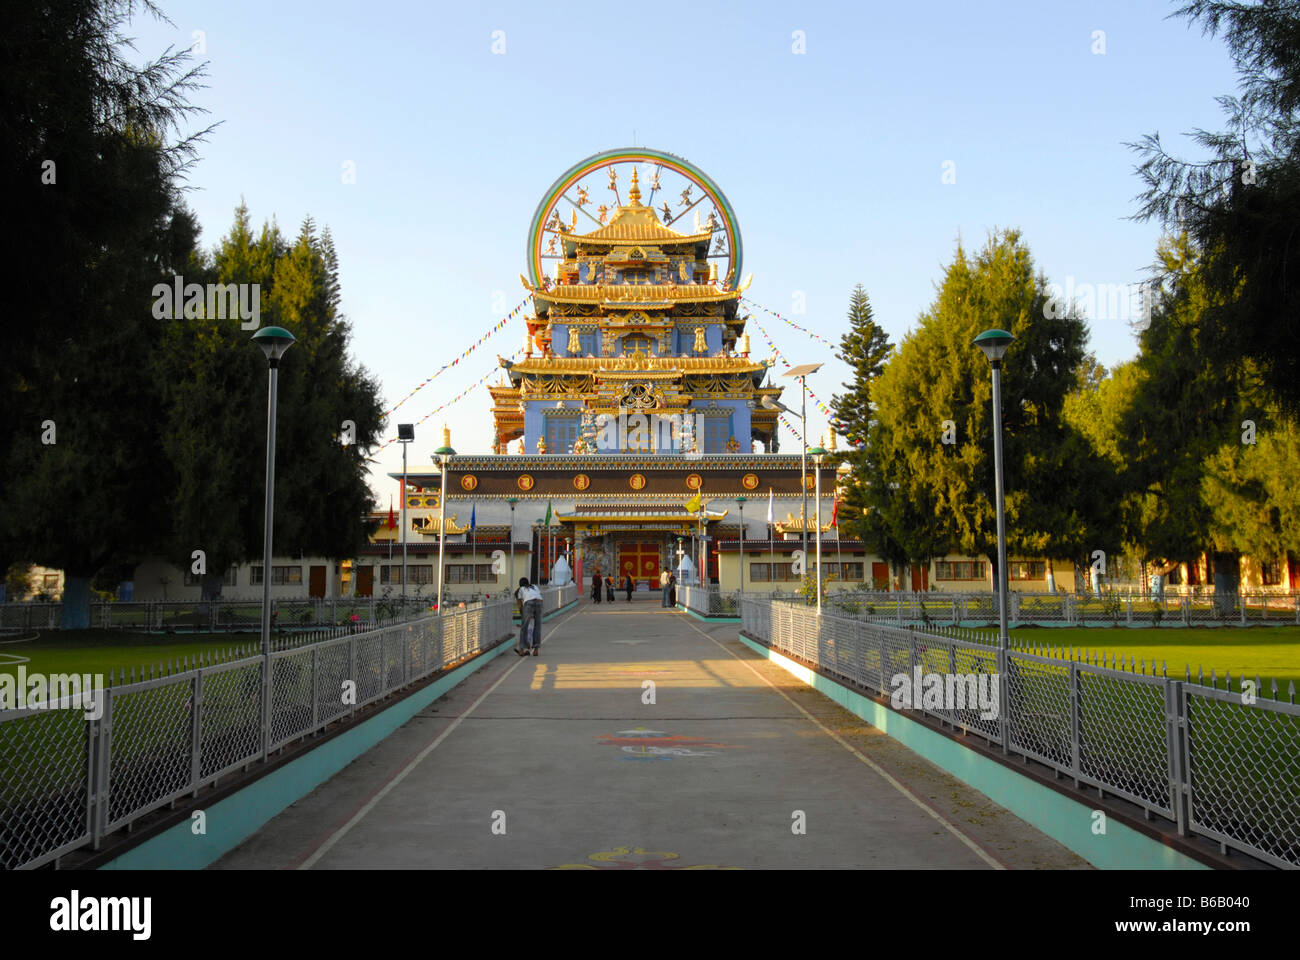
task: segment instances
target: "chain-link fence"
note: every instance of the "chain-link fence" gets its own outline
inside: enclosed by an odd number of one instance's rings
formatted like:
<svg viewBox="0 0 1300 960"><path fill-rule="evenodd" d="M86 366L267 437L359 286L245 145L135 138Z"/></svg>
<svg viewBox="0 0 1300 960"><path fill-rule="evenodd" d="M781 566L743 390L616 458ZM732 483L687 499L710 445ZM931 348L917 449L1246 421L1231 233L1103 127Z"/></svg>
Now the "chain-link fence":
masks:
<svg viewBox="0 0 1300 960"><path fill-rule="evenodd" d="M260 630L262 605L260 600L221 599L209 601L95 601L90 604L90 624L93 628L146 632L235 632ZM333 627L372 628L381 624L426 616L432 611L433 601L430 597L398 597L273 599L271 603L273 630L292 631ZM15 602L0 604L0 631L10 632L60 629L62 605L56 602ZM470 602L482 599L475 595Z"/></svg>
<svg viewBox="0 0 1300 960"><path fill-rule="evenodd" d="M1300 624L1300 594L1266 588L1238 593L1153 596L1105 590L1098 594L1070 594L1008 593L1008 622L1013 625L1067 625L1196 626L1264 624ZM834 614L868 622L906 624L971 626L998 622L998 597L996 593L896 592L845 589L825 591L822 606Z"/></svg>
<svg viewBox="0 0 1300 960"><path fill-rule="evenodd" d="M741 601L742 629L749 636L832 675L889 698L894 708L917 710L1014 753L1035 760L1074 780L1130 801L1176 824L1180 834L1196 833L1280 867L1300 868L1300 711L1291 688L1287 702L1267 698L1259 680L1242 682L1237 692L1161 675L1131 660L1108 666L1066 656L1008 650L1003 671L995 639L972 631L904 628L825 611L821 617L805 603L746 597Z"/></svg>
<svg viewBox="0 0 1300 960"><path fill-rule="evenodd" d="M723 592L716 586L699 586L683 585L678 588L678 598L680 603L690 610L703 616L735 618L740 616L739 601L740 595L738 591Z"/></svg>
<svg viewBox="0 0 1300 960"><path fill-rule="evenodd" d="M171 802L267 759L270 753L313 734L409 684L454 665L508 638L512 632L511 603L503 598L420 619L301 645L286 645L265 655L252 655L167 675L106 686L92 709L0 709L0 869L35 868L87 844L98 849L103 837ZM552 603L558 603L562 590L553 590Z"/></svg>

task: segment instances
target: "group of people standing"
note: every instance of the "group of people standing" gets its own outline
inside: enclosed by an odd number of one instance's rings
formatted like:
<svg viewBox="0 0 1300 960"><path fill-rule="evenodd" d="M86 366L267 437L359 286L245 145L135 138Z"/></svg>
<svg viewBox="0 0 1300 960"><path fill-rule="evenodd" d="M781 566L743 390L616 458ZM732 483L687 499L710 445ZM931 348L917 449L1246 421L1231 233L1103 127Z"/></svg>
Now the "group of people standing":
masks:
<svg viewBox="0 0 1300 960"><path fill-rule="evenodd" d="M615 580L611 577L602 577L599 571L592 574L591 585L591 598L594 603L601 603L603 592L607 600L611 602L615 601ZM634 581L628 573L622 579L621 587L625 592L627 601L630 601L635 587Z"/></svg>
<svg viewBox="0 0 1300 960"><path fill-rule="evenodd" d="M593 603L602 603L602 597L612 603L616 598L614 579L597 571L592 575L590 596ZM664 569L660 575L660 586L662 597L661 607L676 607L676 574ZM625 574L620 585L626 596L627 601L630 601L635 587L634 579L629 574Z"/></svg>

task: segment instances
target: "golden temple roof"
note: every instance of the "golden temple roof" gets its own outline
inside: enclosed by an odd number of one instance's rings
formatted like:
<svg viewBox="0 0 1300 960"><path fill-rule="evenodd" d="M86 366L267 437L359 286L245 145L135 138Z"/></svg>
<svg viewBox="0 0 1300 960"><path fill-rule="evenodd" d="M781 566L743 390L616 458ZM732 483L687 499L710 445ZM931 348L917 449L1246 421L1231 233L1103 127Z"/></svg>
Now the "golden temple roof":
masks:
<svg viewBox="0 0 1300 960"><path fill-rule="evenodd" d="M792 532L816 532L817 524L813 517L806 517L794 518L792 513L787 513L787 518L785 522L778 521L774 523L775 530L782 535ZM825 533L831 530L832 524L828 521L821 528L821 532Z"/></svg>
<svg viewBox="0 0 1300 960"><path fill-rule="evenodd" d="M468 523L462 526L457 524L458 514L453 514L444 518L445 534L450 535L458 535L467 532L469 528ZM438 535L439 531L438 517L431 515L425 518L423 523L418 527L417 532L426 535Z"/></svg>
<svg viewBox="0 0 1300 960"><path fill-rule="evenodd" d="M706 243L711 241L712 233L707 231L691 235L681 234L663 225L652 207L644 206L640 201L641 196L636 172L634 168L628 204L618 207L609 223L587 234L568 234L564 239L580 242L609 244L652 243Z"/></svg>

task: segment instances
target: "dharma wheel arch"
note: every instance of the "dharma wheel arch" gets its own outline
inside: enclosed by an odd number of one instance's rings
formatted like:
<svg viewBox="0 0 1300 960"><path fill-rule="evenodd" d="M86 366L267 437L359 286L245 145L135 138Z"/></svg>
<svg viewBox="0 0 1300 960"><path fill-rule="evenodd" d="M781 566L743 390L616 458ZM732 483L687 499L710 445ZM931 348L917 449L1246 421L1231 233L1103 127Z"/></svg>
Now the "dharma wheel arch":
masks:
<svg viewBox="0 0 1300 960"><path fill-rule="evenodd" d="M669 202L675 220L665 225L680 232L692 233L676 226L676 218L701 208L718 215L714 235L721 238L721 251L716 253L717 244L711 244L707 260L718 265L717 276L720 285L734 287L741 276L743 247L737 219L726 197L713 180L697 167L682 158L666 152L639 147L610 150L595 154L577 163L554 181L535 210L528 233L528 259L529 279L534 286L541 286L544 278L544 261L553 258L545 252L548 243L557 233L546 226L555 214L566 224L577 218L577 232L584 233L602 226L587 209L605 203L613 209L615 197L622 204L626 195L610 192L608 170L628 171L621 183L628 183L632 167L639 168L644 192L649 191L648 206ZM675 178L674 188L654 186L656 170L667 171ZM680 199L684 182L697 196L689 205ZM579 204L578 188L585 185L589 196L586 202Z"/></svg>

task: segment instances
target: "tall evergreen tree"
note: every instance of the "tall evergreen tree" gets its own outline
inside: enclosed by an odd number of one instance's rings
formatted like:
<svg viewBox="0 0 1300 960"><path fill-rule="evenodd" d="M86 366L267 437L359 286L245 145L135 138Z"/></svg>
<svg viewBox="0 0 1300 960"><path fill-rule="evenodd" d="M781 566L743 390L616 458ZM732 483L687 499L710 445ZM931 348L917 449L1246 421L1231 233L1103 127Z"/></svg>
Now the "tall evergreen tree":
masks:
<svg viewBox="0 0 1300 960"><path fill-rule="evenodd" d="M876 321L865 288L858 283L851 294L848 312L849 330L842 335L838 358L850 367L854 378L844 385L846 392L832 399L833 429L848 440L849 448L841 456L841 461L848 464L850 469L839 510L839 529L876 546L876 552L896 570L906 559L905 552L887 529L878 522L884 516L871 513L869 500L872 466L865 451L875 417L871 393L874 384L883 371L892 349L888 336Z"/></svg>
<svg viewBox="0 0 1300 960"><path fill-rule="evenodd" d="M123 29L138 8L160 16L153 4L120 0L71 0L65 3L18 4L7 11L0 37L0 171L13 228L2 232L8 309L14 317L0 359L0 399L6 414L0 429L0 560L30 561L65 570L63 622L68 628L88 625L91 577L147 546L152 531L140 505L160 499L168 481L160 462L159 388L147 355L164 331L151 312L152 286L187 262L198 231L178 197L179 177L193 156L194 139L174 136L193 109L185 99L203 72L189 65L187 52L167 52L157 60L138 67Z"/></svg>
<svg viewBox="0 0 1300 960"><path fill-rule="evenodd" d="M872 418L871 387L881 373L892 349L887 333L875 322L868 295L860 282L852 291L848 312L849 330L842 335L838 358L849 366L853 373L853 380L843 385L847 392L834 396L831 406L835 421L833 425L837 433L846 437L852 446L859 447L866 442L867 428Z"/></svg>
<svg viewBox="0 0 1300 960"><path fill-rule="evenodd" d="M912 561L925 561L948 550L996 558L991 396L988 362L971 341L981 330L997 326L1017 336L1003 362L1003 427L1009 550L1028 556L1082 556L1092 549L1115 550L1115 533L1108 525L1104 497L1096 490L1107 474L1106 466L1063 417L1064 398L1077 386L1087 338L1086 323L1071 306L1054 304L1017 231L995 234L973 259L959 246L931 307L921 316L918 328L905 338L871 391L878 421L867 437L868 507L879 515L867 529L887 532Z"/></svg>
<svg viewBox="0 0 1300 960"><path fill-rule="evenodd" d="M339 313L339 280L333 247L308 218L292 246L271 223L254 236L246 207L240 204L232 228L203 269L218 282L259 284L261 324L285 326L298 340L282 361L279 374L274 548L277 555L350 556L366 541L365 517L373 508L363 454L378 441L382 412L377 381L348 357L349 324ZM203 317L172 326L162 358L168 390L165 449L177 480L168 498L170 523L168 552L175 563L188 566L192 550L203 549L208 563L202 591L204 599L220 597L224 570L262 556L267 369L265 360L237 319ZM355 443L341 443L344 420L355 425Z"/></svg>
<svg viewBox="0 0 1300 960"><path fill-rule="evenodd" d="M1291 417L1300 414L1300 242L1296 242L1295 225L1300 219L1300 3L1295 0L1195 0L1184 4L1173 14L1199 24L1207 35L1223 35L1239 76L1238 95L1218 98L1226 114L1225 131L1196 131L1192 139L1207 157L1192 163L1169 154L1157 133L1131 145L1144 158L1137 171L1145 185L1137 218L1161 220L1172 232L1187 233L1201 251L1212 251L1203 280L1217 296L1196 318L1196 338L1218 375L1230 377L1244 359L1256 364L1263 384Z"/></svg>

